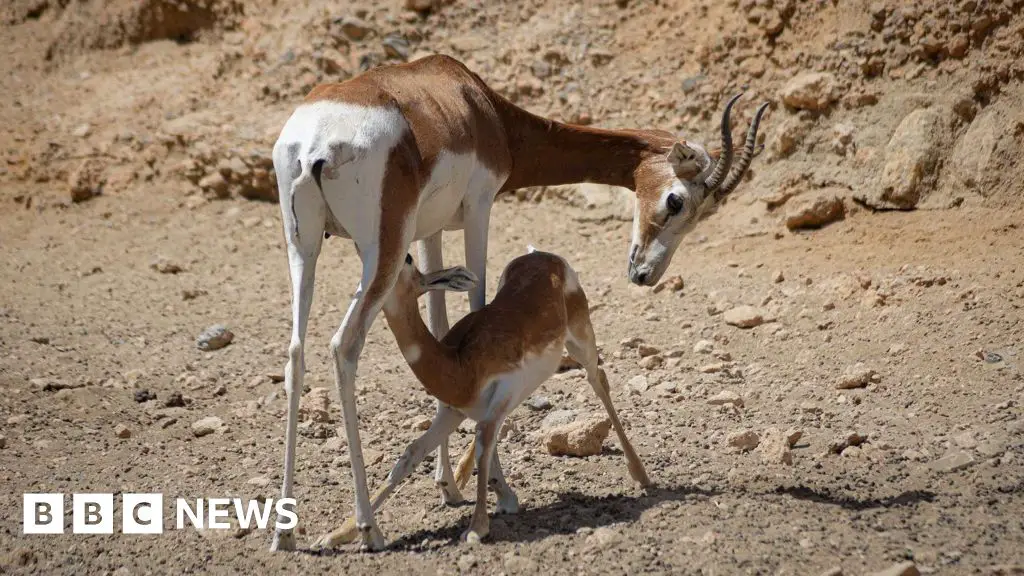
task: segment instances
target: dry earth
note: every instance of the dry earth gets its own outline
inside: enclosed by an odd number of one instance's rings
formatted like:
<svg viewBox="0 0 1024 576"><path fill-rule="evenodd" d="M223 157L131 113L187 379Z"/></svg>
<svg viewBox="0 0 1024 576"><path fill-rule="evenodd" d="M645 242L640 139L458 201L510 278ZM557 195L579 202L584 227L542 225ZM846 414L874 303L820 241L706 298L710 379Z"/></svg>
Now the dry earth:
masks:
<svg viewBox="0 0 1024 576"><path fill-rule="evenodd" d="M1023 87L1024 22L1017 2L779 1L421 2L422 13L394 0L361 3L218 2L14 0L3 7L0 126L0 423L0 573L470 573L576 573L865 574L912 560L920 574L1024 574L1024 298ZM283 452L283 393L280 383L290 326L287 266L268 152L278 129L300 96L315 83L430 52L453 53L524 107L562 119L608 126L658 126L714 141L714 118L726 97L746 84L745 114L762 97L776 102L765 124L767 149L736 196L688 237L669 271L683 282L657 291L627 285L628 196L596 187L526 190L498 204L494 214L490 276L530 243L570 259L588 292L614 399L657 487L644 492L631 482L614 438L597 457L552 457L534 435L554 410L601 411L579 370L559 374L541 389L551 408L518 408L501 456L525 509L515 517L495 517L489 543L471 548L457 542L472 508L440 508L427 462L378 516L391 547L383 553L267 553L271 535L167 530L162 536L23 536L20 499L23 492L161 492L168 497L277 496ZM322 255L307 350L308 386L330 390L326 411L308 396L297 461L301 548L351 511L351 477L326 349L356 283L358 258L347 241L331 239ZM433 410L380 319L371 331L358 378L362 436L374 486ZM229 326L235 341L216 352L198 350L195 338L213 323ZM196 438L191 424L214 415L225 426ZM461 235L447 236L446 262L462 262ZM466 298L449 297L452 317L466 313ZM470 437L462 431L452 439L458 452ZM792 446L784 438L790 429L803 432Z"/></svg>

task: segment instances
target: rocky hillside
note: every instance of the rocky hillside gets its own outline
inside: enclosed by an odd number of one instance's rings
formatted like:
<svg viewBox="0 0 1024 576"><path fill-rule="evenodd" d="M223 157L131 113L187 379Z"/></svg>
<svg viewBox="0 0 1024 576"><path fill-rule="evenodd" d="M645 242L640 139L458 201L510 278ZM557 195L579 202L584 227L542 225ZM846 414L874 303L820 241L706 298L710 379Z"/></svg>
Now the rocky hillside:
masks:
<svg viewBox="0 0 1024 576"><path fill-rule="evenodd" d="M36 199L36 206L84 200L97 193L118 194L153 181L176 183L182 201L193 206L232 195L271 201L277 195L268 151L290 109L316 83L347 79L369 68L446 52L463 60L499 91L530 110L569 122L615 127L634 126L666 128L695 139L715 140L715 119L730 94L746 91L736 123L742 129L757 100L772 99L774 109L765 125L767 151L742 195L763 200L760 217L773 225L820 226L864 205L872 209L951 208L965 204L1018 205L1024 115L1020 111L1024 17L1016 15L1024 2L856 1L838 3L754 0L724 3L706 0L493 3L383 0L356 4L316 2L303 6L268 1L206 0L99 1L20 0L5 7L9 73L2 82L14 105L1 114L8 141L3 178L20 203L30 204L38 193L20 184L53 181L52 193ZM542 198L541 191L523 191L519 197ZM578 197L572 189L547 195Z"/></svg>

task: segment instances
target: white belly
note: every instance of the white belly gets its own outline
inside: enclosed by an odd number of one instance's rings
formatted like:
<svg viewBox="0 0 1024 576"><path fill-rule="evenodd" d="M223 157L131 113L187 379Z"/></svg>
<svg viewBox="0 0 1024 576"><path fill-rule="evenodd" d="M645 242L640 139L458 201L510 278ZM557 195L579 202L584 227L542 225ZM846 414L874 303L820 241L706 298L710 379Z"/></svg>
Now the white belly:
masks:
<svg viewBox="0 0 1024 576"><path fill-rule="evenodd" d="M504 180L479 162L475 153L455 154L446 152L439 155L427 183L423 189L417 216L415 238L420 239L428 237L443 229L462 229L463 204L473 204L485 197L491 201Z"/></svg>
<svg viewBox="0 0 1024 576"><path fill-rule="evenodd" d="M516 371L498 375L480 394L474 405L461 411L470 419L479 422L493 416L493 411L508 401L507 415L530 396L534 391L557 371L565 344L560 340L542 353L525 358Z"/></svg>

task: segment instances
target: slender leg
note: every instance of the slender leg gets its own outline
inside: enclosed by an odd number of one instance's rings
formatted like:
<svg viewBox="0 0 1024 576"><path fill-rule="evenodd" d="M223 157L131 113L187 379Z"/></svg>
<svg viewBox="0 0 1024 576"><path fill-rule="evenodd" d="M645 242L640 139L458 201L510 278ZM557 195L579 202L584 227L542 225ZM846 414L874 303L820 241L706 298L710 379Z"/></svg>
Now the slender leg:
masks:
<svg viewBox="0 0 1024 576"><path fill-rule="evenodd" d="M477 311L485 306L486 296L486 266L487 256L490 212L493 204L493 195L488 199L484 199L473 205L464 205L464 248L468 269L478 277L478 284L469 293L470 311ZM471 458L479 448L476 437L468 446L459 464L457 474L454 479L456 485L460 488L465 487L472 471Z"/></svg>
<svg viewBox="0 0 1024 576"><path fill-rule="evenodd" d="M427 303L427 324L435 338L442 339L449 329L449 322L446 310L445 290L429 290L425 296ZM442 232L440 231L431 236L419 241L419 263L420 271L425 274L443 269L442 238Z"/></svg>
<svg viewBox="0 0 1024 576"><path fill-rule="evenodd" d="M478 476L477 485L477 498L469 529L462 535L462 539L468 543L473 544L479 543L489 534L489 520L487 508L488 487L491 482L489 475L481 471L490 471L498 430L505 416L501 416L477 424L477 445L476 449L478 468L481 472Z"/></svg>
<svg viewBox="0 0 1024 576"><path fill-rule="evenodd" d="M519 504L517 496L507 483L503 475L503 470L498 455L496 446L495 448L490 474L491 485L497 495L498 503L495 513L502 514L516 514L519 510ZM460 460L456 472L456 481L459 488L464 488L473 470L473 464L478 443L475 435L473 440L468 446Z"/></svg>
<svg viewBox="0 0 1024 576"><path fill-rule="evenodd" d="M497 441L493 450L493 460L490 467L490 483L497 496L497 501L496 514L516 514L519 510L519 503L518 498L506 481L503 475L502 466L499 459L497 447Z"/></svg>
<svg viewBox="0 0 1024 576"><path fill-rule="evenodd" d="M605 372L598 365L598 355L593 328L589 316L589 310L584 293L581 290L567 295L567 311L569 315L569 334L565 344L569 354L583 365L587 374L588 381L601 401L612 423L623 450L631 477L643 486L650 486L651 482L640 459L629 441L618 417L610 396L609 386Z"/></svg>
<svg viewBox="0 0 1024 576"><path fill-rule="evenodd" d="M478 205L467 207L464 213L465 217L464 243L468 269L478 277L478 284L469 293L471 311L476 311L484 307L486 295L486 271L489 225L489 217L493 200L481 200Z"/></svg>
<svg viewBox="0 0 1024 576"><path fill-rule="evenodd" d="M422 461L426 455L437 446L439 442L452 433L465 418L459 411L444 406L435 417L429 429L407 447L390 472L384 485L373 495L372 508L375 513L385 503L403 481ZM314 548L327 548L354 541L358 535L354 517L349 517L339 528L323 536L314 544Z"/></svg>
<svg viewBox="0 0 1024 576"><path fill-rule="evenodd" d="M465 501L457 487L451 465L449 451L449 439L446 435L439 443L435 465L435 482L441 492L441 505L453 505ZM444 290L431 290L426 294L427 302L427 322L431 332L438 340L442 339L449 329ZM427 273L443 269L442 232L440 231L419 242L419 262L421 272ZM445 408L440 401L436 401L436 414L440 415Z"/></svg>
<svg viewBox="0 0 1024 576"><path fill-rule="evenodd" d="M292 287L292 330L288 359L285 369L285 388L288 400L283 481L281 492L282 498L293 498L294 471L297 436L298 411L305 369L304 360L304 344L314 290L315 268L322 244L325 213L325 206L319 194L304 194L302 189L297 196L290 182L281 182L281 204L288 251L289 268ZM272 551L295 550L295 539L292 530L277 530L271 546Z"/></svg>
<svg viewBox="0 0 1024 576"><path fill-rule="evenodd" d="M376 524L370 502L359 432L355 391L355 379L359 357L363 348L367 331L383 306L383 302L393 287L404 259L405 251L391 246L386 252L374 244L360 249L363 266L362 281L339 329L331 340L330 351L335 367L335 379L341 402L355 488L355 511L356 525L361 534L363 549L378 550L384 547L385 541Z"/></svg>

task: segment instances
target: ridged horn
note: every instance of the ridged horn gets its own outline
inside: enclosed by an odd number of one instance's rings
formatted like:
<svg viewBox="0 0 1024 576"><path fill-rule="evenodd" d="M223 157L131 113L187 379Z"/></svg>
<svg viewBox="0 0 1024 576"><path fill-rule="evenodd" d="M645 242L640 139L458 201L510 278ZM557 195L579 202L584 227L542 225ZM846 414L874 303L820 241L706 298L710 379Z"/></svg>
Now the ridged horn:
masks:
<svg viewBox="0 0 1024 576"><path fill-rule="evenodd" d="M715 191L715 195L716 201L720 200L733 191L742 179L751 162L754 155L758 148L756 141L757 137L757 133L762 116L769 106L770 102L764 102L756 111L747 133L746 141L735 166L722 184L720 188Z"/></svg>
<svg viewBox="0 0 1024 576"><path fill-rule="evenodd" d="M730 99L727 103L724 110L721 123L722 151L713 171L705 181L705 185L708 191L713 191L721 184L723 179L727 174L732 164L733 156L732 141L730 127L730 113L733 106L743 93L741 92Z"/></svg>

